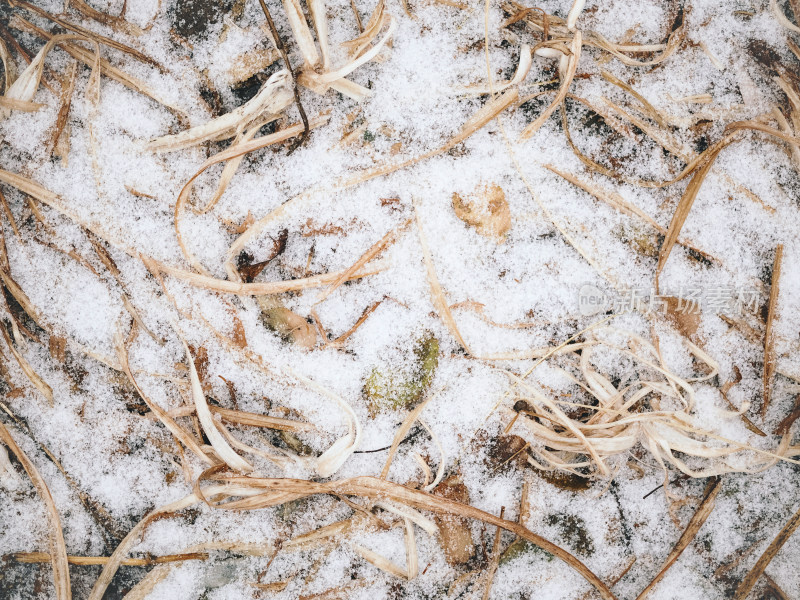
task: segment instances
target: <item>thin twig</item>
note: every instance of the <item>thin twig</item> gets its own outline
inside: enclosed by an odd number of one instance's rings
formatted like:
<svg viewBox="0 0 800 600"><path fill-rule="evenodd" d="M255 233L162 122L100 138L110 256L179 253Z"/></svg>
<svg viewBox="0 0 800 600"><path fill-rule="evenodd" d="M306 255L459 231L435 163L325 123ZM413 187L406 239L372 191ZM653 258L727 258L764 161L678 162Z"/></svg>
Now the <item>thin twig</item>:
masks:
<svg viewBox="0 0 800 600"><path fill-rule="evenodd" d="M264 12L267 22L276 45L288 70L292 77L294 97L304 128L304 130L298 141L295 142L289 150L288 154L292 153L304 143L309 133L310 128L307 116L301 102L295 74L292 68L284 42L278 32L265 1L266 0L259 0L263 12Z"/></svg>

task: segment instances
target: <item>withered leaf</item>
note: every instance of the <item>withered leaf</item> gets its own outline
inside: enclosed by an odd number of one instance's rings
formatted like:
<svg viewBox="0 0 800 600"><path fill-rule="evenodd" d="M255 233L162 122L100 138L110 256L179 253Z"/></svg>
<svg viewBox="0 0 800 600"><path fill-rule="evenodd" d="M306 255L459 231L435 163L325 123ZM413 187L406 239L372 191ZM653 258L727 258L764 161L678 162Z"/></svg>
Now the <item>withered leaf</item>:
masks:
<svg viewBox="0 0 800 600"><path fill-rule="evenodd" d="M312 348L316 345L317 337L316 329L303 317L283 306L272 297L259 297L259 304L262 310L261 315L261 320L265 327L277 333L286 341L308 349Z"/></svg>
<svg viewBox="0 0 800 600"><path fill-rule="evenodd" d="M527 454L525 449L528 444L522 437L515 435L500 435L491 442L488 447L488 453L489 463L496 469L502 469L510 467L524 468L527 464Z"/></svg>
<svg viewBox="0 0 800 600"><path fill-rule="evenodd" d="M288 229L283 229L279 234L277 238L273 240L273 247L269 257L265 260L257 263L253 263L253 257L247 253L242 253L239 257L238 266L238 270L244 282L251 283L270 262L285 251L288 238Z"/></svg>
<svg viewBox="0 0 800 600"><path fill-rule="evenodd" d="M447 562L451 565L465 564L475 554L475 548L469 523L465 518L449 515L434 517L439 530L441 542ZM470 503L469 492L459 475L451 475L440 483L433 491L434 494L439 495L445 498L466 504Z"/></svg>
<svg viewBox="0 0 800 600"><path fill-rule="evenodd" d="M240 348L246 348L248 344L247 341L243 324L240 318L235 314L235 313L232 314L233 324L233 333L232 337L235 344Z"/></svg>
<svg viewBox="0 0 800 600"><path fill-rule="evenodd" d="M499 243L503 242L511 224L511 216L509 206L502 188L495 183L478 186L469 196L463 197L455 192L452 197L452 204L457 217L469 225L475 228L480 235L493 239Z"/></svg>

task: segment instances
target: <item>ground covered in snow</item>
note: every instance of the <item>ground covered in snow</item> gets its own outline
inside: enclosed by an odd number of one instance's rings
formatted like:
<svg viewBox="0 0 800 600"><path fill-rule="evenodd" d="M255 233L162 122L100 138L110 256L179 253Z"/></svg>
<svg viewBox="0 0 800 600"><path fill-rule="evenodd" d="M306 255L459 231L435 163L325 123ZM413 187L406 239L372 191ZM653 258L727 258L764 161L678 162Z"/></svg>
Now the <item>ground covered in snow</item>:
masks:
<svg viewBox="0 0 800 600"><path fill-rule="evenodd" d="M163 69L101 44L103 59L146 84L161 103L102 73L97 98L90 68L78 63L66 124L57 144L51 141L74 61L62 48L48 53L34 112L0 109L0 167L58 195L50 202L0 176L4 248L0 356L0 420L50 489L69 556L109 556L133 527L153 510L191 494L202 471L226 461L219 444L249 461L253 476L327 482L381 474L398 430L414 409L425 404L395 452L386 479L514 520L574 555L622 598L636 598L660 570L710 488L714 510L648 598L729 598L799 505L792 416L800 386L799 146L769 134L744 130L715 157L667 260L663 250L676 209L696 181L696 170L667 187L640 184L670 180L727 134L733 122L752 121L792 136L800 127L793 3L777 2L788 28L765 0L588 0L573 29L565 27L571 1L545 0L510 24L523 7L512 2L391 0L375 44L395 26L375 56L347 76L370 93L361 102L337 91L298 88L308 119L323 117L299 148L292 138L247 154L212 210L199 212L216 191L224 165L212 165L196 179L176 228L176 202L184 186L208 158L232 146L224 139L160 154L146 147L150 140L205 123L246 103L282 65L257 1L92 0L95 9L127 19L139 32L68 9L63 19L139 49ZM253 510L224 510L199 502L151 522L125 549L134 559L197 552L188 560L119 568L104 597L184 599L271 598L591 598L598 594L569 564L507 532L478 520L385 506L357 495L316 494ZM17 553L52 551L53 518L13 451L0 465L0 598L56 598L51 562L23 563ZM203 287L185 275L195 270L211 281L279 282L344 271L392 231L373 259L319 301L334 279L277 294L235 294ZM18 75L27 64L8 36L34 57L44 43L21 18L46 31L63 32L48 17L0 3L0 31ZM754 596L800 598L800 538L791 536L755 584ZM320 9L327 16L331 70L352 60L344 43L360 34L350 1L331 0ZM527 141L520 135L556 99L577 30L585 40L565 101ZM490 91L519 97L456 145L447 145L491 99ZM311 424L294 433L224 418L218 407ZM267 1L295 68L304 62L283 3ZM523 78L504 88L543 37L528 17L542 18L564 39L535 55ZM73 598L88 598L103 567L73 564L69 570ZM655 65L627 65L595 42L657 45L622 57L646 62L671 53ZM142 398L168 412L209 462L174 438ZM217 429L200 422L184 338ZM298 108L290 102L274 121L253 131L258 139L300 122ZM597 439L599 462L582 443L548 440L574 435L555 412ZM677 420L650 424L653 413L681 414L698 446L677 439ZM328 469L317 458L341 438L343 464ZM592 430L592 416L615 418L638 389L619 426ZM61 0L40 0L35 6L61 16ZM354 1L364 26L377 7ZM314 540L297 543L297 537L343 521ZM125 351L139 392L122 368ZM547 470L558 461L574 472Z"/></svg>

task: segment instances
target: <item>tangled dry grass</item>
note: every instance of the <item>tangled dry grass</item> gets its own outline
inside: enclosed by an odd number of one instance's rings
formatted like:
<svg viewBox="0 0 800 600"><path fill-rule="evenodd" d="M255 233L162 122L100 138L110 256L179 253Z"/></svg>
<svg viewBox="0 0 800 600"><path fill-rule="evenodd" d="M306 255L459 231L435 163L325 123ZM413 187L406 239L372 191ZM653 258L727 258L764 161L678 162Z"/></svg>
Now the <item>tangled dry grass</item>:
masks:
<svg viewBox="0 0 800 600"><path fill-rule="evenodd" d="M216 278L187 245L181 223L185 212L211 213L248 153L303 138L328 122L324 112L306 118L296 86L324 96L330 89L361 102L371 91L346 78L364 64L383 59L398 28L381 0L357 36L344 44L349 61L333 66L324 0L309 0L310 27L298 0L284 0L283 9L304 64L293 69L266 5L262 4L285 67L271 75L253 98L235 110L202 124L148 142L148 152L175 152L211 141L231 140L229 148L211 156L185 184L174 204L174 229L188 268L161 263L127 241L114 238L101 223L84 221L60 197L22 174L0 169L0 182L73 221L91 241L100 260L111 275L117 270L106 249L115 248L142 262L169 295L164 276L226 296L256 297L274 318L273 327L299 346L316 344L316 331L279 301L282 293L320 287L319 304L348 280L366 278L386 268L377 257L413 224L419 236L432 302L441 320L469 358L494 365L517 359L537 360L525 374L499 367L511 386L499 408L525 446L515 451L539 471L584 478L610 479L633 448L645 448L668 477L673 468L692 478L713 478L693 519L658 575L640 595L645 596L687 547L712 511L721 476L733 472L755 473L782 461L799 464L800 447L792 444L791 421L770 451L722 437L694 421L694 383L715 379L718 366L682 325L686 351L697 358L698 376L685 380L666 367L657 342L613 327L605 318L559 345L486 355L475 353L461 332L428 246L425 223L415 205L414 219L387 233L347 269L284 281L256 282L236 262L247 243L324 190L309 189L242 229L225 254L227 279ZM71 598L68 564L103 564L89 599L101 600L120 565L132 564L127 551L152 522L200 504L216 510L258 510L321 494L335 496L353 509L353 517L285 542L283 547L356 539L359 531L377 527L403 529L408 562L404 568L356 544L358 555L390 575L413 580L419 572L414 528L436 535L440 528L425 513L474 520L503 529L561 559L589 582L600 597L614 599L612 588L571 553L519 524L438 494L448 457L440 456L435 478L425 458L417 457L428 476L422 490L388 480L389 467L400 446L433 394L430 390L398 430L381 476L329 480L360 446L362 425L346 399L289 368L275 369L249 348L234 315L231 333L220 332L201 316L174 306L183 319L201 324L229 351L270 377L283 378L311 390L345 416L348 431L317 457L266 444L257 448L238 440L235 428L267 428L285 432L316 431L314 423L216 407L206 402L200 351L189 347L177 322L173 331L184 347L192 404L179 412L163 410L139 385L127 353L138 335L156 336L146 328L122 286L130 324L115 335L116 356L103 356L85 347L81 351L126 376L152 414L178 440L180 452L194 455L207 469L198 475L188 470L194 493L149 513L125 537L110 557L68 557L57 510L46 482L10 434L15 425L0 423L0 439L24 468L49 511L49 552L15 557L19 560L50 561L58 599ZM592 52L634 67L661 65L682 46L686 34L680 16L662 44L615 43L578 25L584 2L576 0L566 19L510 1L502 5L508 16L501 29L518 31L520 60L511 79L493 83L488 58L489 27L487 18L487 82L468 87L466 93L486 95L486 103L446 144L421 156L385 162L325 183L324 191L347 189L448 152L497 118L513 160L518 159L501 117L532 99L519 93L535 57L555 61L558 88L536 93L552 99L518 135L518 142L532 138L549 119L560 114L569 145L588 170L613 179L649 187L665 187L689 179L668 228L614 194L551 165L549 169L620 211L638 218L663 235L654 276L655 287L676 243L703 254L701 247L681 234L704 180L725 148L755 134L788 147L800 167L800 97L795 79L780 74L776 81L789 99L788 119L780 111L757 120L727 122L724 135L702 152L687 154L670 140L674 120L651 105L636 89L607 72L603 77L626 92L639 116L613 103L601 108L571 94L571 84L580 71L582 52ZM123 38L136 37L137 26L73 0L71 13L59 17L21 0L6 0L14 10L0 42L5 92L0 98L0 120L17 111L36 112L42 106L33 101L46 73L48 56L57 46L92 70L87 92L96 107L104 78L110 78L154 100L185 122L185 115L142 82L111 65L101 54L113 48L157 69L162 67L135 48L95 33L74 21L79 18L108 25ZM580 101L626 135L635 127L686 165L668 181L640 180L584 154L570 136L566 100ZM3 347L39 394L52 406L59 399L20 351L33 337L22 321L29 317L44 333L51 347L75 343L59 335L59 326L44 319L13 276L4 246L21 240L1 240L0 273L3 288L23 312L13 310L4 294ZM501 242L509 219L504 199L487 187L469 202L453 198L459 218ZM762 414L769 403L775 368L772 322L778 300L783 247L777 247L765 335ZM186 548L180 553L143 563L158 565L127 597L142 597L180 560L205 560L207 548ZM568 400L531 382L528 375L545 362L581 392ZM75 67L61 79L59 110L48 151L59 153L75 82ZM738 598L745 598L772 557L800 522L796 514L739 587ZM260 477L255 457L277 465L302 464L318 476L310 480ZM224 165L213 195L201 207L191 200L195 180L214 165ZM634 362L627 381L614 382L592 362L598 354ZM32 59L14 45L11 30L32 32L47 42ZM264 125L274 122L296 103L303 120L261 136ZM528 189L567 241L595 267L595 262L552 217L527 181ZM499 535L483 582L486 599L497 564ZM50 20L54 29L45 32L23 18L26 11ZM727 415L760 430L747 415L751 406L743 404ZM786 30L800 32L773 0L771 7ZM1 194L8 223L19 239L18 227ZM30 62L17 76L14 51ZM90 153L99 151L89 122ZM1 445L0 457L12 471Z"/></svg>

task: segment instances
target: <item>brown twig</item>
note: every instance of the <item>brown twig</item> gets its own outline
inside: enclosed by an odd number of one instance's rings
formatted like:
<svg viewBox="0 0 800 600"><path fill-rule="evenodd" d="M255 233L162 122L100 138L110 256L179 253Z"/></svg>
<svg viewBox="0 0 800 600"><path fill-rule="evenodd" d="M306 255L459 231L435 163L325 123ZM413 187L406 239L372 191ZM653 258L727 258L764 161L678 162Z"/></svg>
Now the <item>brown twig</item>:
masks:
<svg viewBox="0 0 800 600"><path fill-rule="evenodd" d="M760 415L765 416L771 397L772 385L776 366L776 362L774 354L774 347L775 337L773 331L773 323L777 309L783 251L783 244L778 244L774 259L766 325L764 344L763 390L763 401Z"/></svg>
<svg viewBox="0 0 800 600"><path fill-rule="evenodd" d="M292 153L304 143L309 133L310 128L307 116L301 102L295 74L292 68L284 42L278 32L265 1L266 0L259 0L262 10L264 13L273 38L277 48L281 55L284 62L292 77L294 97L304 128L303 132L298 140L292 146L289 150L288 155Z"/></svg>

